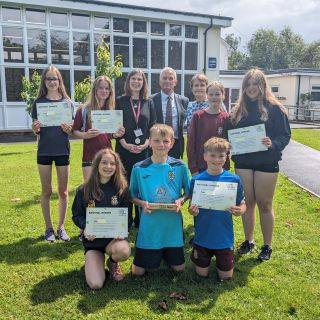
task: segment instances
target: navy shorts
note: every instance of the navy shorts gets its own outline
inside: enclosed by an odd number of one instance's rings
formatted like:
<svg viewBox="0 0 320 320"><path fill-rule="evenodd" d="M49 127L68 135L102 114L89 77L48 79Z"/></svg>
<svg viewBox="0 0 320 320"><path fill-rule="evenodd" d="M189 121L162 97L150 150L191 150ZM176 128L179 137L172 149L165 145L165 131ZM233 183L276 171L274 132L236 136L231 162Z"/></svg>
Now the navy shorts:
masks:
<svg viewBox="0 0 320 320"><path fill-rule="evenodd" d="M271 164L267 164L254 166L250 165L240 164L235 164L235 168L238 169L250 169L250 170L263 172L270 173L275 173L279 172L279 164L277 163L273 163Z"/></svg>
<svg viewBox="0 0 320 320"><path fill-rule="evenodd" d="M184 256L184 252L183 247L166 247L161 249L147 249L135 248L135 254L133 264L139 267L146 269L154 269L159 268L162 258L169 266L176 266L184 264L185 261Z"/></svg>
<svg viewBox="0 0 320 320"><path fill-rule="evenodd" d="M69 159L69 155L63 155L61 156L37 156L37 164L44 165L52 165L54 161L55 163L55 165L58 166L68 166L70 162Z"/></svg>
<svg viewBox="0 0 320 320"><path fill-rule="evenodd" d="M113 241L113 238L109 238L111 239L103 239L105 240L103 245L97 246L84 246L84 253L85 255L88 251L93 250L101 252L104 254L106 253L106 248L111 241ZM87 242L88 244L88 241Z"/></svg>
<svg viewBox="0 0 320 320"><path fill-rule="evenodd" d="M200 246L196 244L193 244L193 249L191 255L191 259L198 267L205 268L209 267L212 258L215 254L216 260L216 265L219 270L224 271L228 271L234 268L234 253L231 248L221 249L210 249Z"/></svg>

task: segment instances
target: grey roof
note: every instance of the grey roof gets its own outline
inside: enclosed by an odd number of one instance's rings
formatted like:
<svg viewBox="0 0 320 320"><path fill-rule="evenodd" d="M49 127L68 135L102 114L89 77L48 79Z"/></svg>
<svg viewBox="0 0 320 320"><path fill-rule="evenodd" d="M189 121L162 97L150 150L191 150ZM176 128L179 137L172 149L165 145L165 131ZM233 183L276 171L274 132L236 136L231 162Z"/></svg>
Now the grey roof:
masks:
<svg viewBox="0 0 320 320"><path fill-rule="evenodd" d="M234 19L231 17L229 17L217 15L212 15L200 13L196 13L183 11L179 11L175 10L158 8L152 7L143 6L131 5L119 3L109 2L98 0L62 0L65 1L69 1L83 3L100 5L105 6L120 7L124 8L141 10L152 11L167 13L178 14L186 15L191 16L197 16L201 17L219 19L224 20L228 20L232 21Z"/></svg>

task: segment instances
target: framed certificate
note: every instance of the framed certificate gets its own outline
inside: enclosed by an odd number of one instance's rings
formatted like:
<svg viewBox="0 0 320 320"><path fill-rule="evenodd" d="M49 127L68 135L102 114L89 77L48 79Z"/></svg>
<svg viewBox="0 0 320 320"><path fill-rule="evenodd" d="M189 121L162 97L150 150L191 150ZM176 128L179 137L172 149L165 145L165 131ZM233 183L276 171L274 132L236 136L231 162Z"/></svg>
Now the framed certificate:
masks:
<svg viewBox="0 0 320 320"><path fill-rule="evenodd" d="M159 210L172 211L176 212L177 208L177 206L176 204L168 203L149 203L149 205L150 209L155 210Z"/></svg>
<svg viewBox="0 0 320 320"><path fill-rule="evenodd" d="M121 110L94 110L91 112L91 116L92 128L97 129L102 133L114 133L118 131L123 125L123 111Z"/></svg>
<svg viewBox="0 0 320 320"><path fill-rule="evenodd" d="M237 129L228 130L228 138L231 145L231 154L236 155L268 150L268 148L263 144L261 140L266 137L265 125L263 124L256 125Z"/></svg>
<svg viewBox="0 0 320 320"><path fill-rule="evenodd" d="M235 206L236 204L237 188L238 184L233 182L208 181L202 180L196 180L194 186L192 197L192 204L196 205L200 208L216 210L228 211L231 206Z"/></svg>
<svg viewBox="0 0 320 320"><path fill-rule="evenodd" d="M67 124L72 122L72 108L70 103L66 102L54 102L50 103L36 103L37 113L37 120L41 123L41 127L59 126L63 123L67 123Z"/></svg>
<svg viewBox="0 0 320 320"><path fill-rule="evenodd" d="M115 207L109 208L104 207L102 208L86 208L86 233L94 236L97 238L113 238L120 237L124 238L128 236L128 208Z"/></svg>

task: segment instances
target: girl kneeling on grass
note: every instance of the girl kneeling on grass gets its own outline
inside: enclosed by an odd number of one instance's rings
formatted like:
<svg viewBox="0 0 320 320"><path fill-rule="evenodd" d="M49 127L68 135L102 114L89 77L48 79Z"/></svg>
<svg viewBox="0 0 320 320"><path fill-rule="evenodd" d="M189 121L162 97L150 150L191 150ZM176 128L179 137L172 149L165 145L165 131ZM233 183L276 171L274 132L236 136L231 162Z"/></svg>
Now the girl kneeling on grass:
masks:
<svg viewBox="0 0 320 320"><path fill-rule="evenodd" d="M72 207L72 218L74 222L79 228L84 229L84 235L83 244L85 252L85 270L86 282L91 289L99 289L103 287L105 280L105 270L104 266L105 258L105 254L110 255L107 264L111 278L117 281L123 280L124 276L118 262L127 260L131 253L129 242L122 238L110 239L98 238L86 233L86 207L123 207L128 208L129 202L127 182L125 178L123 166L117 153L107 147L97 153L92 164L92 170L88 180L78 188Z"/></svg>

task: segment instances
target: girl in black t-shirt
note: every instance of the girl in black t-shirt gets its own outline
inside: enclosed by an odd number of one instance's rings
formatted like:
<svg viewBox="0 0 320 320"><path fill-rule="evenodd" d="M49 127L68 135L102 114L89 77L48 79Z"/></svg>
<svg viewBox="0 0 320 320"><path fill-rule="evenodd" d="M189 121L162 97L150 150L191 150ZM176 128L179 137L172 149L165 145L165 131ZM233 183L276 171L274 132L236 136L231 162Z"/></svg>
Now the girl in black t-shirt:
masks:
<svg viewBox="0 0 320 320"><path fill-rule="evenodd" d="M38 119L37 112L37 106L41 103L47 103L66 102L70 105L73 114L73 106L65 89L62 77L60 71L55 67L51 65L43 70L39 89L38 96L33 105L32 110L32 117L33 119L32 128L35 134L39 137L38 142L37 161L41 184L42 191L41 196L41 205L43 216L45 221L46 229L44 237L48 242L54 242L56 237L53 227L51 216L50 204L50 200L52 193L52 165L55 161L57 175L58 191L58 204L59 218L57 232L57 237L64 242L70 240L64 228L65 219L68 201L69 156L70 150L68 135L71 131L72 123L63 123L59 126L50 126L46 127L42 125Z"/></svg>
<svg viewBox="0 0 320 320"><path fill-rule="evenodd" d="M105 280L105 271L104 266L105 258L105 254L110 255L107 264L111 278L117 281L121 281L124 277L118 262L127 260L130 255L131 251L128 241L121 237L111 238L97 238L86 231L86 208L101 207L105 208L116 207L122 207L128 209L129 201L127 183L124 174L124 169L118 154L108 147L98 152L92 164L92 169L89 178L83 185L78 188L72 207L72 218L75 224L80 228L84 230L84 235L83 244L85 252L85 270L86 282L91 289L99 289L103 287Z"/></svg>

